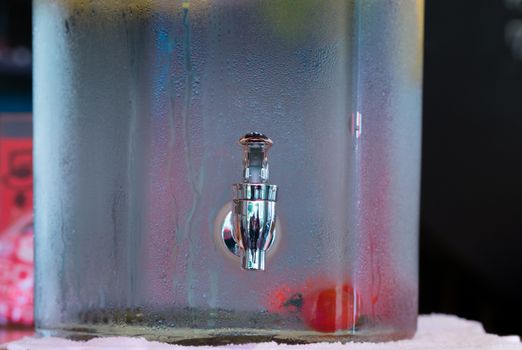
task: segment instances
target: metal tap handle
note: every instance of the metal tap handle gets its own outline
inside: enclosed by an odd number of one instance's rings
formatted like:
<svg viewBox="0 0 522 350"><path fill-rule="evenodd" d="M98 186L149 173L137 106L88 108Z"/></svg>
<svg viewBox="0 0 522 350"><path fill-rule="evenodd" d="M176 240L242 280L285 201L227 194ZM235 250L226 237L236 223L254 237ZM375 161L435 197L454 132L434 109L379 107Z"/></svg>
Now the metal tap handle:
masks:
<svg viewBox="0 0 522 350"><path fill-rule="evenodd" d="M268 157L268 149L272 146L272 142L269 138L262 134L253 132L245 135L238 141L243 147L244 151L243 164L243 183L267 183L269 178Z"/></svg>

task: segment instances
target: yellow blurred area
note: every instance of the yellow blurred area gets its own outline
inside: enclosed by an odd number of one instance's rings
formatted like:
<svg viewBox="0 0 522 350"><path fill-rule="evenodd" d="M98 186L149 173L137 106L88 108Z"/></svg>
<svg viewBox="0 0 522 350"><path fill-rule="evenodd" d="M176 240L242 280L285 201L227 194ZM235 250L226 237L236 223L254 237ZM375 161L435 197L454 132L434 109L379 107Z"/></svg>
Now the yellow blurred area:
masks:
<svg viewBox="0 0 522 350"><path fill-rule="evenodd" d="M304 38L314 30L314 26L310 24L318 21L313 21L313 17L319 10L319 3L314 0L264 0L261 5L260 14L267 22L275 34L285 39L294 40L298 40Z"/></svg>
<svg viewBox="0 0 522 350"><path fill-rule="evenodd" d="M79 13L87 11L96 11L98 15L106 15L110 16L119 11L128 11L132 12L136 15L147 15L153 12L173 12L185 9L198 10L209 6L209 0L172 0L168 1L148 0L35 0L35 4L54 2L67 11L73 11Z"/></svg>
<svg viewBox="0 0 522 350"><path fill-rule="evenodd" d="M417 4L416 5L417 37L417 46L416 59L417 65L414 69L414 76L416 80L422 80L423 51L424 53L424 24L425 4L425 0L416 0Z"/></svg>
<svg viewBox="0 0 522 350"><path fill-rule="evenodd" d="M120 11L122 10L135 12L137 14L144 13L150 13L153 4L153 0L129 0L125 1L117 0L60 0L56 1L44 0L35 0L35 4L52 2L56 3L65 10L80 13L95 10L99 14L107 13L107 15L113 15L115 11Z"/></svg>

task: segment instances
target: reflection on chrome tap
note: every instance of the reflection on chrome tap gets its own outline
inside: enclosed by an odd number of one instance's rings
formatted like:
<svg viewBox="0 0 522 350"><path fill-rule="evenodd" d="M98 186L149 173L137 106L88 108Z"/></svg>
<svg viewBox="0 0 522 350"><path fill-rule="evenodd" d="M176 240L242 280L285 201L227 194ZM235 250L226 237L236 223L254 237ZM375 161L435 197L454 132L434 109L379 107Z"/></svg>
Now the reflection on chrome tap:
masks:
<svg viewBox="0 0 522 350"><path fill-rule="evenodd" d="M232 211L226 218L222 228L222 237L225 244L232 253L241 257L241 267L246 270L265 270L266 251L273 245L275 237L276 216L275 205L277 197L277 186L268 183L269 174L268 165L268 150L272 145L272 141L263 134L255 133L249 133L241 138L239 142L244 147L243 168L243 182L233 185L233 206Z"/></svg>

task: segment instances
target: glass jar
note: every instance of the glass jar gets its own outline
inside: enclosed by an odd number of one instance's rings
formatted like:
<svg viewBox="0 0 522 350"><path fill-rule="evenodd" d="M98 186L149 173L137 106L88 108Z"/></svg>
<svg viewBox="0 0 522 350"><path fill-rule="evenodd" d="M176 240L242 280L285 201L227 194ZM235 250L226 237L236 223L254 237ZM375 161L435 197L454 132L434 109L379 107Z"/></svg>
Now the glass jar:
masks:
<svg viewBox="0 0 522 350"><path fill-rule="evenodd" d="M150 339L189 344L277 340L283 342L301 342L399 339L412 336L416 330L418 281L418 218L420 161L423 0L220 0L34 0L34 55L36 290L36 328L41 334L75 337L106 335L141 335Z"/></svg>

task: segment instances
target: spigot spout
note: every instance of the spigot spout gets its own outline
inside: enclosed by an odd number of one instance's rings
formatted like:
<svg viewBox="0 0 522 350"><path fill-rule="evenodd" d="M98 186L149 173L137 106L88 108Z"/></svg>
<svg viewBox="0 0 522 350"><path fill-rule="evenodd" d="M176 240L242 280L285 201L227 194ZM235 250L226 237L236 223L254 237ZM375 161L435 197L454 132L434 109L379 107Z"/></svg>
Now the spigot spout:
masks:
<svg viewBox="0 0 522 350"><path fill-rule="evenodd" d="M242 268L246 270L265 270L265 261L266 251L257 249L247 249L243 251L242 260Z"/></svg>
<svg viewBox="0 0 522 350"><path fill-rule="evenodd" d="M237 242L240 248L240 253L243 270L264 270L266 250L273 244L276 219L275 205L277 198L277 186L268 183L268 150L272 144L271 140L264 135L256 133L250 133L240 139L240 143L244 148L243 171L243 182L234 185L234 195L233 224Z"/></svg>

